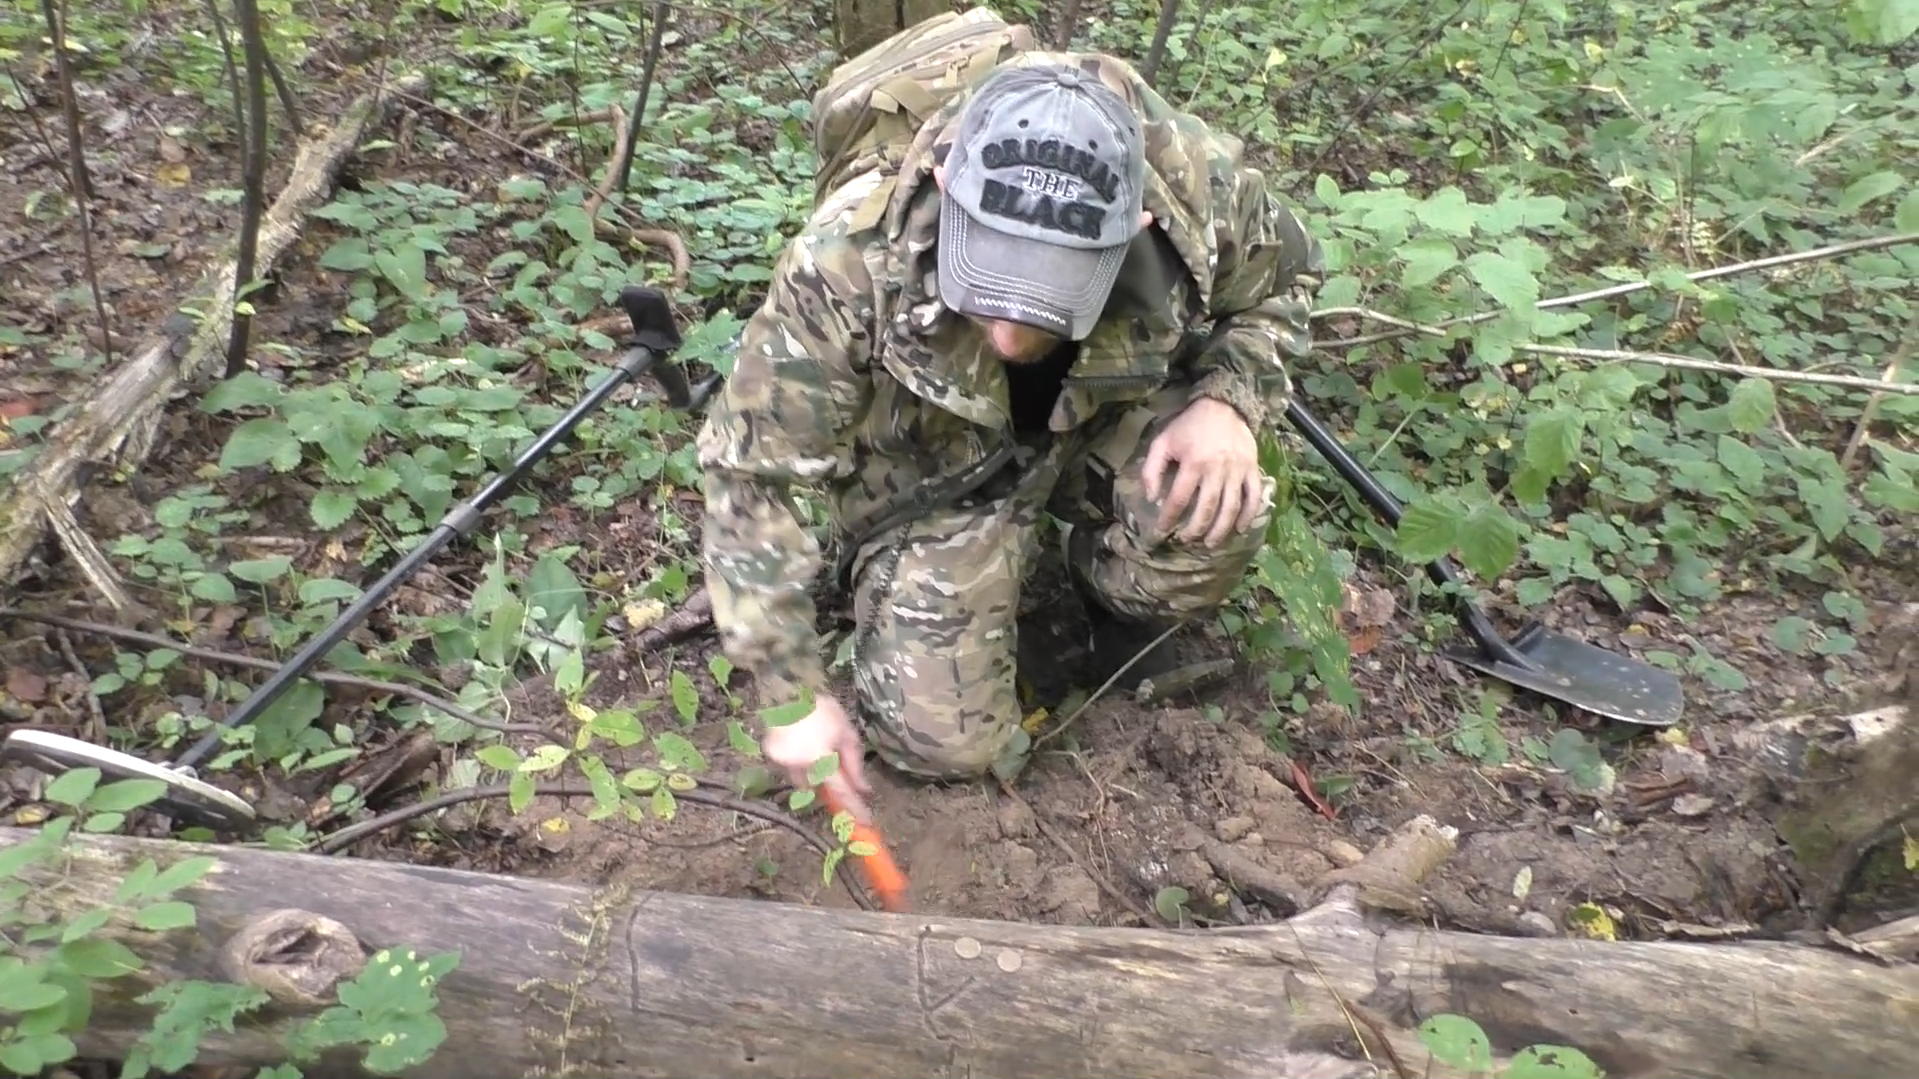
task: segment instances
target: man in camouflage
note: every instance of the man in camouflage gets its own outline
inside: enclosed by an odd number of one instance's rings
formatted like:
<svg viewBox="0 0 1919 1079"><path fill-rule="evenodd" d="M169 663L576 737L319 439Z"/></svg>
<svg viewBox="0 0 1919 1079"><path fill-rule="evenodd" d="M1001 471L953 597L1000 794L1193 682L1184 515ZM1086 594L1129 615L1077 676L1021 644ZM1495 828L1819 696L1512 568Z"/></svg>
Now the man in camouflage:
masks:
<svg viewBox="0 0 1919 1079"><path fill-rule="evenodd" d="M1014 617L1045 513L1063 522L1068 572L1096 627L1091 647L1100 680L1145 650L1127 673L1148 678L1171 662L1164 627L1222 606L1259 549L1274 487L1258 464L1256 432L1285 407L1292 388L1283 361L1308 354L1308 296L1323 266L1319 245L1241 157L1241 143L1172 108L1123 63L1106 56L1033 52L1011 58L926 121L897 171L876 168L831 192L779 260L764 304L748 324L729 380L698 440L705 481L705 577L725 653L753 678L763 706L810 700L810 715L763 732L764 753L803 787L807 766L838 753L832 793L863 817L863 733L885 762L909 774L946 779L977 777L995 761L1022 718L1015 686ZM856 616L852 714L828 687L812 591L823 557L788 493L796 485L824 486L844 547L840 560ZM923 497L967 472L991 478L955 502Z"/></svg>

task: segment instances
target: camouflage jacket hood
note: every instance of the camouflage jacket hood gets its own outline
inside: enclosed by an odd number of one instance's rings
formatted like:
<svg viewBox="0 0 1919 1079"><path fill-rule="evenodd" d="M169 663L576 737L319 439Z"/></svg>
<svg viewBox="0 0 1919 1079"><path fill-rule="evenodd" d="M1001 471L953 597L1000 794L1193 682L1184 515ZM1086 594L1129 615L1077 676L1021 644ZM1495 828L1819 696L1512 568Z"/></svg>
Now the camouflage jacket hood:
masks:
<svg viewBox="0 0 1919 1079"><path fill-rule="evenodd" d="M940 196L931 171L943 157L965 97L958 96L926 121L895 169L875 168L831 191L778 260L766 299L743 332L733 371L713 405L697 444L707 493L703 540L707 585L723 647L771 706L826 687L812 591L822 563L820 547L790 499L791 489L821 484L842 530L852 530L940 481L986 461L1011 435L1006 375L969 323L947 312L937 298L935 266ZM1241 143L1172 108L1122 62L1104 56L1037 52L1008 63L1069 63L1093 73L1133 105L1144 122L1149 176L1143 202L1156 220L1136 244L1105 316L1080 348L1051 418L1053 431L1073 430L1106 405L1143 399L1176 375L1192 382L1194 394L1228 402L1259 430L1292 392L1284 361L1308 355L1308 295L1322 269L1321 250L1295 215L1267 192L1262 173L1241 163Z"/></svg>

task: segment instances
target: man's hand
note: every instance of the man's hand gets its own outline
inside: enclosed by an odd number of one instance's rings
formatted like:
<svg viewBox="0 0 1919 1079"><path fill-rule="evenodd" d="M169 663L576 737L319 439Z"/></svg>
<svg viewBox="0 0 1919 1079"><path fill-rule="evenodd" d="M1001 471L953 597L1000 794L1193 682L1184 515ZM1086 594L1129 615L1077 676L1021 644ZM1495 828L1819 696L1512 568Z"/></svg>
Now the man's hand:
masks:
<svg viewBox="0 0 1919 1079"><path fill-rule="evenodd" d="M1178 473L1165 497L1156 530L1165 535L1190 507L1191 512L1178 536L1190 544L1203 536L1207 547L1216 547L1232 533L1246 530L1260 513L1264 498L1263 475L1259 466L1257 440L1246 421L1232 406L1211 398L1197 398L1169 423L1151 443L1142 473L1149 497L1161 499L1167 465L1176 464Z"/></svg>
<svg viewBox="0 0 1919 1079"><path fill-rule="evenodd" d="M807 772L815 763L831 754L838 753L838 769L821 784L834 801L861 823L872 823L864 797L872 792L864 773L863 747L859 732L837 700L830 696L820 696L811 714L789 725L768 727L761 739L762 752L774 766L783 768L796 791L813 787Z"/></svg>

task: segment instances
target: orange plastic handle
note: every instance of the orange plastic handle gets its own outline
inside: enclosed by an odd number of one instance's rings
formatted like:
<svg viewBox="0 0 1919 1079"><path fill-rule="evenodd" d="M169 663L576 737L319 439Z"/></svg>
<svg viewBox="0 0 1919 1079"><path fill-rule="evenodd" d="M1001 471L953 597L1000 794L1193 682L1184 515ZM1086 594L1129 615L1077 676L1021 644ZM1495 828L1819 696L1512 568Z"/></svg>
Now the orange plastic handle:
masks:
<svg viewBox="0 0 1919 1079"><path fill-rule="evenodd" d="M869 843L874 849L874 853L867 855L852 855L859 859L865 879L878 898L883 908L891 912L904 913L909 910L907 898L907 881L876 828L856 820L851 835L851 841ZM837 814L843 808L824 786L819 791L830 813Z"/></svg>

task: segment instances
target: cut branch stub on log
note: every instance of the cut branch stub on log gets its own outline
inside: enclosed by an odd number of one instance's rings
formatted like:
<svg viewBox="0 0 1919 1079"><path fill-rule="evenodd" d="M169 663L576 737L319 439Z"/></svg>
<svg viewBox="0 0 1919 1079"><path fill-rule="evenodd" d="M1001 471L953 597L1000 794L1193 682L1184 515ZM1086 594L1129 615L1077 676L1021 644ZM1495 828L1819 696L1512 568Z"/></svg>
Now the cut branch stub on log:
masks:
<svg viewBox="0 0 1919 1079"><path fill-rule="evenodd" d="M183 897L199 908L200 929L128 940L159 979L222 979L222 954L295 895L306 913L340 923L369 951L392 946L461 954L459 967L437 986L448 1039L411 1076L809 1076L1258 1077L1314 1075L1337 1079L1373 1074L1372 1061L1400 1060L1419 1075L1430 1060L1415 1032L1422 1018L1445 1011L1477 1020L1501 1057L1538 1042L1581 1048L1614 1078L1750 1079L1752 1075L1905 1079L1919 1013L1919 966L1878 962L1829 948L1791 943L1617 943L1513 939L1370 925L1346 884L1316 908L1278 925L1207 932L1037 926L933 916L874 914L503 877L389 863L117 837L82 837L32 896L69 914L108 902L127 871L147 857L164 866L192 852L213 856L218 866ZM264 1012L202 1041L201 1064L257 1066L280 1060L284 1013ZM119 1055L151 1022L127 985L100 1001L80 1044L86 1054ZM2 829L0 850L25 840L27 831Z"/></svg>
<svg viewBox="0 0 1919 1079"><path fill-rule="evenodd" d="M0 580L11 580L46 532L50 518L58 521L85 482L84 469L91 463L114 459L124 468L143 463L167 400L181 387L220 372L234 311L236 262L229 256L218 269L208 275L146 344L86 392L82 406L53 432L48 445L0 491ZM298 236L305 214L329 195L338 170L370 130L381 124L396 89L424 86L424 80L409 76L358 99L330 130L301 145L284 188L264 217L257 242L255 276L266 275ZM115 582L97 576L105 562L82 535L63 536L87 569L89 580L111 604L124 608L128 601Z"/></svg>

